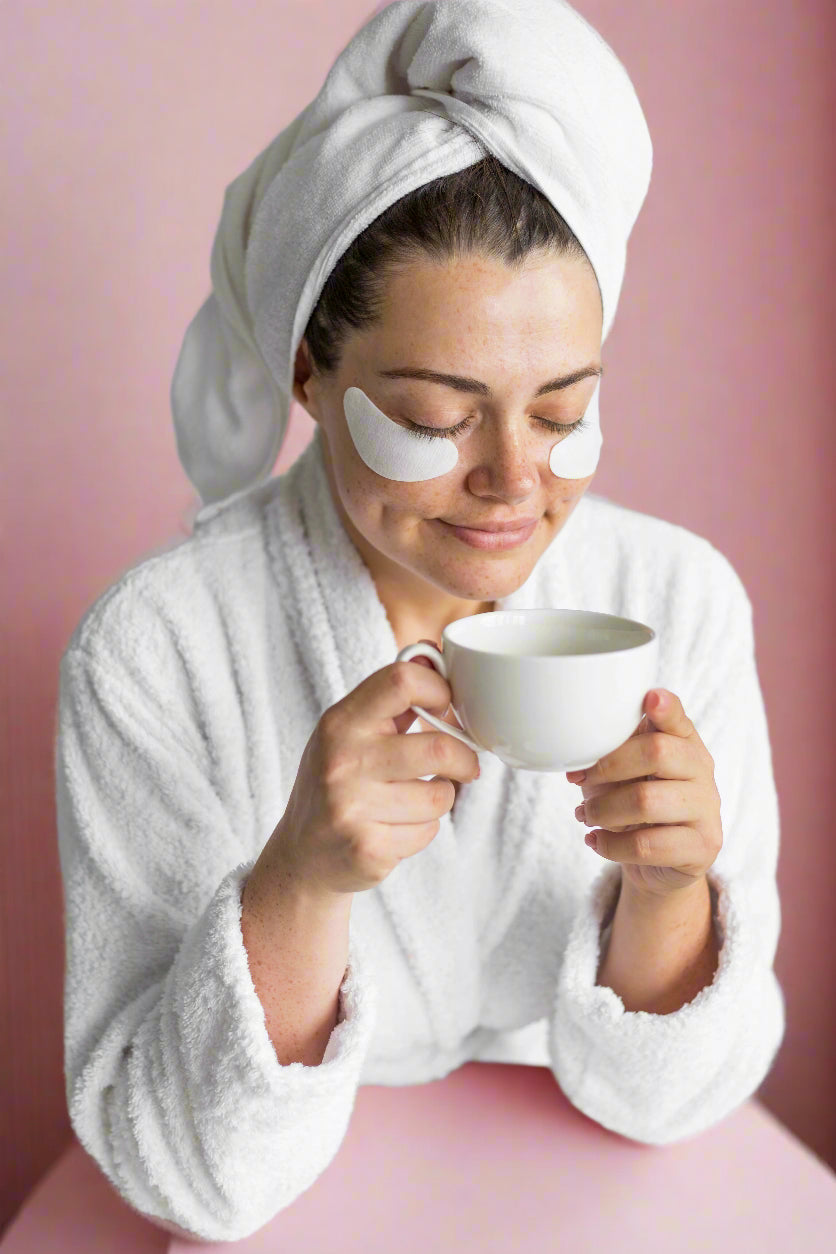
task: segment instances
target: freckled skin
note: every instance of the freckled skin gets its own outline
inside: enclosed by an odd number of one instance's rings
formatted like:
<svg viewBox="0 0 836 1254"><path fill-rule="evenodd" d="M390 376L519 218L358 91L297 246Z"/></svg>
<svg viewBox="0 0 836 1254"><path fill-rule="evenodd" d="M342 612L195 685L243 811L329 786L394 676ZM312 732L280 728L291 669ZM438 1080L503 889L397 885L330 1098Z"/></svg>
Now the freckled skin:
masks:
<svg viewBox="0 0 836 1254"><path fill-rule="evenodd" d="M570 424L583 414L598 380L591 376L563 390L533 399L538 386L555 377L600 360L602 312L597 281L586 261L538 253L519 270L480 256L463 256L443 265L421 260L402 267L388 279L382 320L372 329L349 336L335 376L312 375L304 339L297 353L293 395L323 429L326 472L338 513L370 571L400 647L421 637L438 639L448 622L483 610L521 586L580 500L593 478L561 479L552 474L547 457L557 437L532 416ZM390 417L444 428L473 415L471 428L455 438L460 460L451 471L432 480L404 483L383 478L366 466L353 445L341 402L347 387L358 386ZM473 549L433 519L474 526L532 516L540 518L531 539L517 548L493 552ZM483 380L495 395L490 399L419 380L382 379L374 372L402 366L424 367Z"/></svg>

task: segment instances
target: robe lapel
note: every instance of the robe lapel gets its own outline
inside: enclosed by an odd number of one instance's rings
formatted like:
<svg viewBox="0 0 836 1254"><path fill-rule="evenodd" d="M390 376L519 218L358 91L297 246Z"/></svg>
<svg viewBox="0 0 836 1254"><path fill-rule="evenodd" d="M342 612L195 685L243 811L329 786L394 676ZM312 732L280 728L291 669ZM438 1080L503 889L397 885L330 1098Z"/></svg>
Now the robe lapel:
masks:
<svg viewBox="0 0 836 1254"><path fill-rule="evenodd" d="M383 908L424 999L440 1047L452 1050L479 1021L481 955L504 933L535 869L535 860L526 854L531 834L544 819L536 813L550 789L543 789L543 775L514 770L489 757L490 769L504 773L504 786L497 793L505 802L502 815L480 813L481 781L462 785L455 806L455 818L445 814L436 837L422 852L402 861L373 891ZM295 641L321 712L335 703L375 671L396 659L397 643L372 578L336 512L324 466L320 428L287 475L271 506L273 559ZM503 824L496 908L489 913L486 936L480 932L472 859L479 857L479 835L498 823ZM499 609L555 604L536 569L525 585L496 605ZM457 841L457 829L474 834L465 842Z"/></svg>
<svg viewBox="0 0 836 1254"><path fill-rule="evenodd" d="M333 705L372 673L395 660L398 651L394 635L371 576L335 510L322 458L320 430L291 469L272 505L273 555L299 654L303 660L321 712ZM451 818L445 815L436 838L420 853L404 860L372 891L378 899L423 996L435 1035L443 1048L453 1048L473 1025L478 1014L478 947L471 916L472 897L458 853Z"/></svg>

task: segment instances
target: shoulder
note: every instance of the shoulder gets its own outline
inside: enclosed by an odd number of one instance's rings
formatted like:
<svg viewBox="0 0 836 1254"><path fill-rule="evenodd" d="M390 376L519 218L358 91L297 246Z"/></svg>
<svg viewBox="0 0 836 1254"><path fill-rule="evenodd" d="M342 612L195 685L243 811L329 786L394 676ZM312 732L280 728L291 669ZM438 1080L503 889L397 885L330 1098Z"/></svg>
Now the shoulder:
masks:
<svg viewBox="0 0 836 1254"><path fill-rule="evenodd" d="M135 666L137 680L146 680L157 664L168 669L176 653L185 663L193 646L207 651L223 639L225 628L236 607L247 603L255 610L258 596L265 588L262 566L266 559L263 519L253 512L238 511L221 522L221 515L189 536L143 556L120 573L83 612L67 642L61 660L62 669L75 657L124 667L127 674Z"/></svg>
<svg viewBox="0 0 836 1254"><path fill-rule="evenodd" d="M682 525L623 505L603 496L587 493L575 510L579 514L575 535L585 562L598 561L611 580L625 582L629 579L634 585L645 588L648 600L655 600L661 611L673 600L684 597L702 604L727 599L743 606L749 599L739 574L729 558L706 537Z"/></svg>
<svg viewBox="0 0 836 1254"><path fill-rule="evenodd" d="M659 633L664 666L689 666L697 656L710 656L714 650L751 650L752 605L740 576L730 559L705 536L655 515L632 509L597 494L586 493L547 554L543 603L561 604L612 613L648 624Z"/></svg>

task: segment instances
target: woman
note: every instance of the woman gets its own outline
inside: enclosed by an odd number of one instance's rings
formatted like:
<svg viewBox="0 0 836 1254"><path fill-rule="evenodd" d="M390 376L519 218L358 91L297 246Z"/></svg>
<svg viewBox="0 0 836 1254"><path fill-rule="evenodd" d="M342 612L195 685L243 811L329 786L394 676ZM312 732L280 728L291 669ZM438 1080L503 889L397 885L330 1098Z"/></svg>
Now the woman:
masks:
<svg viewBox="0 0 836 1254"><path fill-rule="evenodd" d="M213 256L213 293L188 331L172 392L180 455L204 502L189 540L132 568L87 611L62 657L56 765L59 841L67 907L66 1060L68 1106L77 1135L127 1201L162 1227L209 1240L235 1240L256 1230L308 1188L340 1148L359 1083L420 1084L475 1058L547 1065L571 1102L602 1125L641 1142L667 1144L710 1127L752 1094L770 1069L784 1032L784 1001L772 969L780 922L775 879L778 815L765 716L755 665L750 600L729 562L702 536L588 493L601 444L597 413L602 347L618 298L626 239L650 177L642 111L614 54L569 6L550 0L405 3L380 12L341 53L320 95L229 189ZM633 736L581 778L512 770L413 718L413 703L454 721L448 685L430 665L396 662L397 650L465 615L512 607L564 606L618 613L653 625L660 637L659 683ZM292 394L317 422L315 437L286 474L269 479Z"/></svg>

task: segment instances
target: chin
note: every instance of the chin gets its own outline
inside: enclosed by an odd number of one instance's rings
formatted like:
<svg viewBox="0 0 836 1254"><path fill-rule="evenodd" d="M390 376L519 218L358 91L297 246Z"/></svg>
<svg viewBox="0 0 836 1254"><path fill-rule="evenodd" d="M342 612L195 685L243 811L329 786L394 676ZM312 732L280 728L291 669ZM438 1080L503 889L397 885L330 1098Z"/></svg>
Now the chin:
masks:
<svg viewBox="0 0 836 1254"><path fill-rule="evenodd" d="M433 581L451 595L462 599L480 602L501 599L518 590L530 575L533 565L527 563L522 568L518 566L503 572L499 570L494 572L484 569L469 579L465 571L459 578Z"/></svg>

